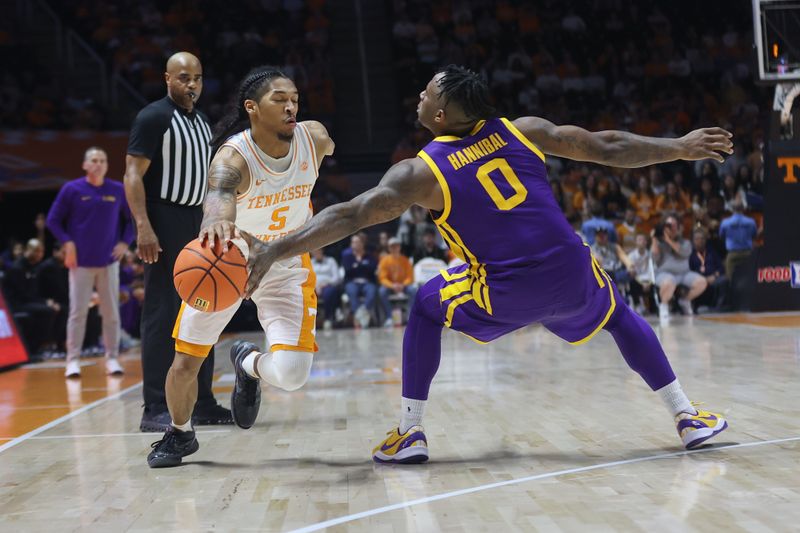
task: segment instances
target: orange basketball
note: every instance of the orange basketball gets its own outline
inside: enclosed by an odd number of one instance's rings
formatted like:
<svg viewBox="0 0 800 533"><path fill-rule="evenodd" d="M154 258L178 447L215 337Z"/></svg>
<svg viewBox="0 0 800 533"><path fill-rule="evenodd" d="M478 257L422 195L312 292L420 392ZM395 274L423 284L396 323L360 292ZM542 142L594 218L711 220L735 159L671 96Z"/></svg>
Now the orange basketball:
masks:
<svg viewBox="0 0 800 533"><path fill-rule="evenodd" d="M221 244L217 243L214 247L202 247L198 238L187 244L178 255L174 268L174 285L180 297L188 305L200 311L207 312L220 311L234 304L244 291L248 275L245 257L237 246L230 244L227 252L223 254Z"/></svg>

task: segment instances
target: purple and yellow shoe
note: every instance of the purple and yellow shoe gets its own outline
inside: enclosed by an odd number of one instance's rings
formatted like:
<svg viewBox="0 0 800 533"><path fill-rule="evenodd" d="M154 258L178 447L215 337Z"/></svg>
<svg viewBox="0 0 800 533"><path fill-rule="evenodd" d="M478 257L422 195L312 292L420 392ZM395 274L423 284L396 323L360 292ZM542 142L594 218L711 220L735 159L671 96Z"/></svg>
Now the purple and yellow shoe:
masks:
<svg viewBox="0 0 800 533"><path fill-rule="evenodd" d="M415 464L422 463L428 460L428 450L426 437L421 426L413 426L403 434L399 434L399 428L395 428L391 431L387 433L388 437L379 445L374 448L373 453L373 460L378 463L403 464Z"/></svg>
<svg viewBox="0 0 800 533"><path fill-rule="evenodd" d="M720 415L708 411L698 410L696 415L684 412L676 415L677 431L683 442L686 449L692 449L697 447L710 438L720 433L728 427L726 420Z"/></svg>

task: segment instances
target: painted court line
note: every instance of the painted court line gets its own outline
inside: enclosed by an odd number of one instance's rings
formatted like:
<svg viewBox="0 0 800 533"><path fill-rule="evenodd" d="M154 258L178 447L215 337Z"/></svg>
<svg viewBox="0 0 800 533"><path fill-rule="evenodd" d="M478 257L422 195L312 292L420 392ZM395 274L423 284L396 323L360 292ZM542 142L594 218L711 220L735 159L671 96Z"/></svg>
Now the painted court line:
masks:
<svg viewBox="0 0 800 533"><path fill-rule="evenodd" d="M800 436L772 440L738 444L654 455L593 465L589 466L544 473L506 481L482 485L390 505L321 522L290 531L289 533L307 533L400 509L407 508L449 498L521 483L602 469L660 459L738 448L752 447L771 444L776 444L795 441L800 441Z"/></svg>
<svg viewBox="0 0 800 533"><path fill-rule="evenodd" d="M63 409L72 407L68 404L56 404L52 405L28 406L17 407L19 406L6 406L4 405L0 406L0 411L5 411L12 412L26 410L35 410L58 409Z"/></svg>
<svg viewBox="0 0 800 533"><path fill-rule="evenodd" d="M41 433L77 416L109 401L117 399L131 391L141 387L143 382L138 383L110 396L105 397L84 406L37 428L0 446L0 453L36 436Z"/></svg>
<svg viewBox="0 0 800 533"><path fill-rule="evenodd" d="M148 432L137 432L133 433L119 433L97 434L56 435L50 436L33 436L28 439L31 440L50 440L67 439L90 438L124 437L134 437L138 436L151 437L160 435L160 433ZM195 433L199 435L205 434L222 433L229 433L233 430L195 430ZM0 441L5 440L13 440L10 438L0 438Z"/></svg>

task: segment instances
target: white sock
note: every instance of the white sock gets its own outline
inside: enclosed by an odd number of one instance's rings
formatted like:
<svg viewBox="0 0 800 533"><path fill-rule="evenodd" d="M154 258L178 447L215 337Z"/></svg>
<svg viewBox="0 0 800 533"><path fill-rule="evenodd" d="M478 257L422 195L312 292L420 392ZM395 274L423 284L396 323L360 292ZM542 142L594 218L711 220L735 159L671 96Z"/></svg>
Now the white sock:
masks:
<svg viewBox="0 0 800 533"><path fill-rule="evenodd" d="M677 377L674 381L656 391L672 415L675 416L683 412L691 414L696 414L697 412L683 391Z"/></svg>
<svg viewBox="0 0 800 533"><path fill-rule="evenodd" d="M412 426L421 425L427 400L418 400L402 397L401 403L402 407L401 421L399 427L400 434L405 434Z"/></svg>
<svg viewBox="0 0 800 533"><path fill-rule="evenodd" d="M193 429L191 421L191 416L188 421L186 423L182 424L176 424L173 420L170 424L176 429L182 432L188 432L193 431Z"/></svg>
<svg viewBox="0 0 800 533"><path fill-rule="evenodd" d="M254 351L247 355L242 362L242 366L244 370L249 376L257 378L259 377L255 372L254 368L255 360L259 353L258 351Z"/></svg>

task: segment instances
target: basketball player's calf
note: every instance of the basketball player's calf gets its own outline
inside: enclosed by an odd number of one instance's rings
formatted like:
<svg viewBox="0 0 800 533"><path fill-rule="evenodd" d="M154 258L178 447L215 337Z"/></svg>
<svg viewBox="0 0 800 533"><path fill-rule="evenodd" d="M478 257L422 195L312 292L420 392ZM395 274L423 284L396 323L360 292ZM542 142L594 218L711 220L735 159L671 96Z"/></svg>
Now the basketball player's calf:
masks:
<svg viewBox="0 0 800 533"><path fill-rule="evenodd" d="M230 357L236 373L236 378L231 399L231 409L234 421L241 428L248 429L255 423L260 405L260 380L262 379L271 385L287 391L294 391L303 386L308 379L314 355L308 351L276 350L271 353L262 353L255 344L237 340L231 348Z"/></svg>
<svg viewBox="0 0 800 533"><path fill-rule="evenodd" d="M616 312L604 327L612 336L629 367L640 375L662 401L675 420L678 433L686 449L696 448L726 429L729 425L722 415L707 411L695 409L695 404L689 401L672 369L659 341L650 325L623 302L619 302Z"/></svg>
<svg viewBox="0 0 800 533"><path fill-rule="evenodd" d="M191 417L197 398L198 390L197 377L205 358L176 351L173 362L168 372L166 382L166 397L168 408L172 421L170 426L161 440L153 444L153 449L148 456L148 465L152 468L169 467L181 464L182 458L196 452L200 448L192 425Z"/></svg>

